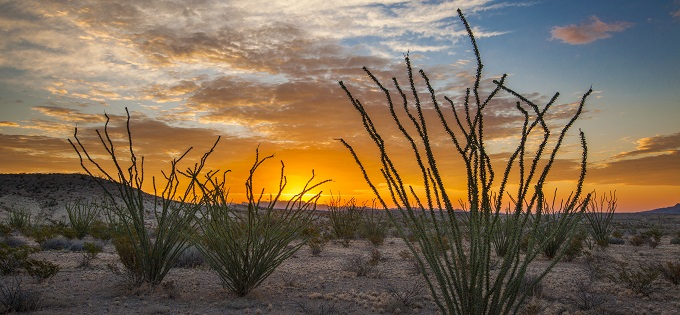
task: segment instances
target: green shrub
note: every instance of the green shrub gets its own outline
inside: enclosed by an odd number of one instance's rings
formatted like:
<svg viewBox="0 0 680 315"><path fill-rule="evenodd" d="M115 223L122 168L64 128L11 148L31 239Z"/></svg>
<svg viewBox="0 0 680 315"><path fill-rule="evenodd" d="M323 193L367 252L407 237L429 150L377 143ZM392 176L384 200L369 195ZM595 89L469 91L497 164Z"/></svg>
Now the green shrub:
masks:
<svg viewBox="0 0 680 315"><path fill-rule="evenodd" d="M93 237L97 239L104 240L110 240L112 236L112 227L104 221L96 220L90 225L89 234Z"/></svg>
<svg viewBox="0 0 680 315"><path fill-rule="evenodd" d="M41 282L52 277L58 273L60 269L60 266L56 264L49 261L45 260L28 259L24 264L24 268L28 274L34 278L39 282Z"/></svg>
<svg viewBox="0 0 680 315"><path fill-rule="evenodd" d="M679 245L680 243L680 236L675 236L670 240L670 244L673 245Z"/></svg>
<svg viewBox="0 0 680 315"><path fill-rule="evenodd" d="M583 253L583 247L587 237L586 233L582 232L575 233L575 235L567 245L565 250L564 257L564 261L572 261Z"/></svg>
<svg viewBox="0 0 680 315"><path fill-rule="evenodd" d="M109 135L109 117L105 113L106 121L103 134L96 130L101 144L109 155L111 165L107 166L100 162L95 162L79 138L77 127L74 133L74 141L68 140L79 157L81 166L87 173L95 178L107 196L106 214L115 229L114 246L127 270L133 285L148 283L153 286L160 284L179 256L189 245L191 236L194 231L194 217L198 208L195 202L197 197L193 195L196 178L203 168L205 162L219 141L219 137L211 149L203 155L201 161L182 173L191 179L183 194L178 188L180 184L180 173L177 169L178 163L189 153L191 147L179 157L170 161L170 170L162 172L165 184L160 190L154 177L152 178L154 193L153 205L151 209L145 206L145 193L141 190L144 185L144 158L139 164L133 145L129 111L126 107L127 146L130 157L127 165L116 156L113 139ZM150 212L153 229L148 230L145 223ZM106 189L105 181L116 183L115 189ZM99 172L103 176L94 176L91 170ZM115 173L110 173L111 168Z"/></svg>
<svg viewBox="0 0 680 315"><path fill-rule="evenodd" d="M365 239L374 245L377 246L383 245L385 239L389 228L389 222L387 216L378 210L374 206L367 210L360 212L359 221L359 228L358 233L360 237Z"/></svg>
<svg viewBox="0 0 680 315"><path fill-rule="evenodd" d="M80 264L81 267L88 267L90 266L90 262L96 258L103 250L102 246L98 244L90 242L85 242L83 245L84 252L83 253L83 257Z"/></svg>
<svg viewBox="0 0 680 315"><path fill-rule="evenodd" d="M37 251L37 249L26 245L17 247L11 247L4 243L0 243L0 275L8 275L14 273L19 269L24 268L24 267L29 259L28 255Z"/></svg>
<svg viewBox="0 0 680 315"><path fill-rule="evenodd" d="M635 293L640 294L644 296L648 296L657 289L655 283L656 280L661 273L658 267L641 264L639 266L636 270L630 270L627 263L620 263L615 273L610 275L609 278L613 281L624 285Z"/></svg>
<svg viewBox="0 0 680 315"><path fill-rule="evenodd" d="M27 289L23 287L20 277L13 277L13 281L0 282L0 304L4 308L0 308L0 313L26 312L38 310L41 299L41 295L39 292Z"/></svg>
<svg viewBox="0 0 680 315"><path fill-rule="evenodd" d="M273 155L261 159L257 150L255 162L245 183L246 191L247 209L240 211L234 208L228 201L228 192L224 179L219 179L212 173L208 174L205 181L197 184L203 195L201 213L197 217L199 231L196 235L195 244L212 269L216 271L225 287L239 296L244 296L263 282L283 261L291 256L309 240L309 234L305 235L303 231L314 222L314 211L320 192L305 202L302 197L326 181L312 184L314 173L301 192L293 197L283 209L274 209L286 184L283 161L282 163L278 193L265 205L261 205L264 189L258 196L253 193L253 177L258 167ZM292 244L299 237L299 242Z"/></svg>
<svg viewBox="0 0 680 315"><path fill-rule="evenodd" d="M101 210L98 203L91 201L87 201L77 200L75 201L66 203L65 206L69 219L70 225L75 232L75 236L79 239L81 239L90 233L90 230L94 222L98 219Z"/></svg>
<svg viewBox="0 0 680 315"><path fill-rule="evenodd" d="M609 192L609 196L605 195L598 199L596 193L595 194L586 207L585 217L588 225L590 235L597 245L601 247L608 247L610 238L612 235L612 222L615 211L617 207L617 203L616 192Z"/></svg>
<svg viewBox="0 0 680 315"><path fill-rule="evenodd" d="M643 235L637 234L630 237L629 238L629 243L632 245L637 247L642 245L648 242L648 237L647 237Z"/></svg>
<svg viewBox="0 0 680 315"><path fill-rule="evenodd" d="M612 236L609 240L608 244L615 245L621 245L625 244L625 240L621 238L613 237Z"/></svg>
<svg viewBox="0 0 680 315"><path fill-rule="evenodd" d="M659 266L661 273L664 277L666 279L670 282L676 286L680 284L680 263L674 263L669 261L665 264Z"/></svg>
<svg viewBox="0 0 680 315"><path fill-rule="evenodd" d="M655 248L659 245L662 235L663 237L663 233L660 228L656 227L654 227L646 231L641 234L643 237L647 239L648 244L651 248Z"/></svg>
<svg viewBox="0 0 680 315"><path fill-rule="evenodd" d="M205 264L205 260L199 249L194 246L190 246L182 252L182 253L175 263L173 267L180 268L196 268Z"/></svg>
<svg viewBox="0 0 680 315"><path fill-rule="evenodd" d="M28 228L32 227L31 214L28 210L22 208L20 209L16 209L10 210L6 219L7 225L11 228L23 231Z"/></svg>
<svg viewBox="0 0 680 315"><path fill-rule="evenodd" d="M360 116L366 131L375 144L381 179L372 179L353 147L343 139L339 139L355 160L363 176L382 208L387 209L393 203L406 227L396 224L397 219L389 212L400 234L415 257L435 303L442 314L500 314L517 313L528 295L520 289L524 282L527 268L554 238L565 236L563 242L569 242L591 196L581 196L586 169L587 148L584 133L580 133L582 153L575 192L556 217L551 235L540 237L544 202L544 184L568 131L580 115L591 88L582 98L571 117L563 121L567 123L555 133L547 124L554 121L548 113L557 98L557 94L544 106L537 105L504 85L506 76L492 82L497 86L485 97L481 97L481 58L471 29L459 9L459 15L468 32L477 62L477 71L473 88L465 91L460 105L446 97L446 115L424 71L419 72L428 93L427 105L420 98L424 91L417 89L408 54L405 59L410 89L408 97L395 78L391 79L397 89L398 109L392 95L368 69L363 69L385 97L390 117L404 138L384 137L378 131L384 126L376 126L374 117L341 81L340 85ZM486 148L484 122L488 104L502 91L517 98L517 115L523 119L516 149L503 161L494 160ZM455 215L455 199L446 183L445 168L456 154L467 167L461 174L467 175L467 193L465 222ZM493 224L498 218L505 199L511 202L510 214L519 217L513 222L510 246L500 261L490 255L493 245ZM555 259L530 280L532 284L538 284L564 254L563 245L554 255ZM419 175L405 173L415 168L402 168L407 151ZM510 179L519 186L508 198L506 189ZM527 234L527 252L521 256L519 246ZM447 243L451 249L442 254L439 246ZM400 152L398 164L389 152ZM416 184L407 183L407 179L421 178ZM445 143L449 143L453 149L447 153ZM413 233L413 242L408 239L407 232ZM498 162L506 167L498 171ZM386 185L378 190L377 182ZM398 141L398 149L390 147ZM442 129L445 134L435 134Z"/></svg>
<svg viewBox="0 0 680 315"><path fill-rule="evenodd" d="M329 222L335 237L341 239L343 246L348 247L351 242L356 236L359 226L362 214L366 207L357 205L357 201L353 198L345 201L339 196L336 198L331 198L328 205L328 214Z"/></svg>

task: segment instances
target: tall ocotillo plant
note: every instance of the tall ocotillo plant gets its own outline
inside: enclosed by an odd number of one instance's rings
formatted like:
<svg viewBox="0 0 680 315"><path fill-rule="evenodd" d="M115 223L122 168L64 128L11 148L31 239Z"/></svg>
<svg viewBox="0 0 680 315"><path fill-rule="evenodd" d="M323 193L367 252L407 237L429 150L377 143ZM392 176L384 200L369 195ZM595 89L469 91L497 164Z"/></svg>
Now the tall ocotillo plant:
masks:
<svg viewBox="0 0 680 315"><path fill-rule="evenodd" d="M159 284L181 254L189 245L190 237L194 229L194 216L197 209L193 192L195 179L191 179L183 194L178 194L180 183L177 165L189 152L192 148L187 149L180 157L171 161L169 172L161 172L165 179L163 190L158 192L155 177L153 177L154 200L152 209L144 205L145 194L142 190L144 179L144 157L138 162L133 146L129 112L126 107L127 118L126 125L129 159L129 164L119 158L114 142L109 132L109 116L105 114L106 120L103 134L97 129L96 133L111 162L109 166L105 167L95 161L79 138L77 127L74 132L75 144L71 139L67 139L78 155L83 169L90 175L96 178L109 200L108 215L118 224L121 234L115 243L119 255L134 285L139 285L145 282L154 285ZM200 173L207 158L213 151L219 140L219 136L211 149L205 153L199 163L195 164L191 173L196 174ZM116 182L116 191L112 191L104 185L103 180ZM151 220L153 231L147 230L146 219ZM92 171L98 171L104 179L94 175ZM147 219L147 211L151 213L151 217Z"/></svg>
<svg viewBox="0 0 680 315"><path fill-rule="evenodd" d="M424 70L419 72L429 94L436 121L443 129L452 147L464 162L467 181L467 212L463 222L454 212L453 202L445 183L447 175L439 166L432 138L432 121L428 120L416 87L409 57L405 57L413 104L396 79L392 80L403 105L399 115L390 91L365 67L364 70L385 96L392 120L412 150L412 158L420 172L424 193L417 194L414 188L407 184L393 157L388 152L388 144L362 103L340 82L341 86L360 115L365 129L379 151L382 178L389 192L389 196L381 194L376 185L376 180L371 178L354 148L345 139L339 139L354 158L368 184L383 207L387 208L389 201L397 207L407 227L415 237L415 241L409 241L400 225L396 225L417 261L436 304L444 314L505 314L517 312L526 297L526 290L521 290L522 286L535 285L545 276L558 260L556 259L536 276L527 277L527 266L544 250L551 236L539 238L541 214L545 206L543 188L564 139L581 112L590 91L584 94L576 110L554 140L546 118L559 94L555 94L545 106L540 106L505 86L506 75L494 82L495 87L486 97L482 97L480 84L483 64L471 29L460 10L458 14L469 35L477 62L476 78L472 89L466 89L462 112L449 97L444 97L453 112L446 114ZM518 99L515 107L523 119L519 142L499 174L486 148L484 119L488 104L503 90ZM580 132L582 157L575 191L557 217L557 228L550 233L571 235L589 197L580 198L586 171L587 148L584 134ZM501 218L501 204L506 193L512 202L505 224L512 224L507 250L503 257L492 257L494 227ZM520 244L525 237L529 243L525 254L520 254ZM507 185L516 179L517 190L511 194ZM556 255L557 259L564 253L561 249ZM536 138L541 139L536 143L530 140ZM533 153L531 143L536 145ZM442 158L450 159L450 154Z"/></svg>

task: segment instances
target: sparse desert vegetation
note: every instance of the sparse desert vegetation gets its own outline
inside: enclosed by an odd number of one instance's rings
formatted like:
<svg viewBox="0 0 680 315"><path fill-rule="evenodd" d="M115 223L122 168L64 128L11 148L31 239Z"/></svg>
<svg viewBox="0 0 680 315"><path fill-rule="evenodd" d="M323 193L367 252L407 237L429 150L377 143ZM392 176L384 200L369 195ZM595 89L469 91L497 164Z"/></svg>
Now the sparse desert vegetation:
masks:
<svg viewBox="0 0 680 315"><path fill-rule="evenodd" d="M466 90L463 108L445 97L453 111L447 119L426 74L422 71L417 79L406 56L409 85L414 99L420 96L415 81L423 83L438 117L427 125L419 99L411 107L397 80L393 81L405 112L397 115L391 94L367 68L366 73L388 100L390 115L411 148L421 176L422 191L418 192L402 180L402 173L390 159L386 145L361 102L341 83L377 147L388 194L379 192L353 147L342 139L377 198L370 206L338 197L332 200L326 212L315 209L325 180L316 181L314 172L304 188L282 207L277 206L287 182L282 161L278 187L270 194L255 189L253 174L273 156L260 157L258 149L246 183L247 203L231 204L223 172L203 168L220 138L192 167L180 168L185 153L171 162L162 179L153 179L155 196L143 193L144 162L135 155L129 112L127 126L128 155L123 163L108 132L108 118L99 139L112 166L104 166L92 158L76 132L71 143L89 177L80 179L99 185L99 192L83 200L65 193L46 195L38 176L2 175L36 182L20 194L11 180L1 181L0 313L32 311L37 314L111 313L186 314L657 314L672 314L680 309L678 215L653 215L615 214L616 198L613 193L600 199L582 190L586 175L587 147L584 132L577 134L582 158L573 193L563 200L545 193L543 186L564 140L585 104L589 90L563 125L551 133L546 116L557 95L541 108L505 85L505 76L494 82L496 88L486 97L480 96L482 62L471 30L461 13L479 64L474 88ZM525 117L517 146L510 158L499 165L484 148L484 107L501 91L518 99L516 110ZM465 161L468 197L457 211L442 178L430 133L434 124L449 137L454 151ZM54 182L68 175L55 175L49 179ZM510 193L510 180L519 183ZM394 201L396 209L388 209L388 201ZM404 127L403 117L408 118L409 130Z"/></svg>

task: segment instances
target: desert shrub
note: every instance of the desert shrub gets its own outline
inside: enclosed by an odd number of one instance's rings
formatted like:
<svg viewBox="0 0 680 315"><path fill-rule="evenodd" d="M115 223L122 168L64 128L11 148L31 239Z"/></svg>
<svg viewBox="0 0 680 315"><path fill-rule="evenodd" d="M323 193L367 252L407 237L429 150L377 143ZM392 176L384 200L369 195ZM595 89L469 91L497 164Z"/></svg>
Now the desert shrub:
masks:
<svg viewBox="0 0 680 315"><path fill-rule="evenodd" d="M394 313L397 309L401 310L410 309L421 306L422 296L425 290L425 284L419 279L414 281L408 286L400 288L395 285L387 287L387 291L391 298L391 302L384 308L389 312Z"/></svg>
<svg viewBox="0 0 680 315"><path fill-rule="evenodd" d="M179 268L196 268L205 264L205 260L199 249L192 245L184 250L180 256L176 261L174 267Z"/></svg>
<svg viewBox="0 0 680 315"><path fill-rule="evenodd" d="M387 216L377 210L374 205L367 210L362 211L359 217L359 228L358 233L360 237L365 239L374 245L377 246L383 245L385 239L389 228L389 224Z"/></svg>
<svg viewBox="0 0 680 315"><path fill-rule="evenodd" d="M14 273L19 269L24 268L24 267L29 259L28 255L37 251L35 248L26 245L17 247L11 247L4 243L0 243L0 275L8 275Z"/></svg>
<svg viewBox="0 0 680 315"><path fill-rule="evenodd" d="M106 121L103 134L96 130L97 135L110 160L110 166L104 166L99 162L95 162L79 138L77 127L74 132L74 141L68 140L79 157L81 166L87 173L95 178L107 196L106 215L116 228L114 232L115 236L113 243L134 285L148 283L153 286L160 284L179 256L190 244L191 235L194 231L194 218L197 210L194 181L203 168L205 162L219 141L219 137L210 150L192 168L188 168L184 174L191 177L183 193L180 189L180 173L177 169L177 164L190 152L191 147L179 157L170 161L170 170L162 172L165 184L159 192L155 177L152 180L154 193L152 209L145 206L145 194L142 190L144 183L144 157L139 163L133 145L129 111L126 109L127 152L130 158L127 165L116 155L114 142L109 133L109 117L105 113ZM115 182L115 189L107 189L103 181ZM149 213L153 228L147 230L146 223ZM93 171L97 171L102 176L94 176Z"/></svg>
<svg viewBox="0 0 680 315"><path fill-rule="evenodd" d="M94 260L98 255L100 253L103 251L103 247L100 245L96 243L90 242L85 242L83 245L83 256L80 265L82 267L89 267L92 260Z"/></svg>
<svg viewBox="0 0 680 315"><path fill-rule="evenodd" d="M262 204L264 189L257 196L254 192L253 177L261 164L273 157L273 154L261 159L256 149L255 161L245 184L246 189L247 209L240 211L234 208L228 201L228 191L226 187L225 172L220 180L213 171L207 175L205 181L198 184L203 195L201 212L197 220L199 231L194 242L211 268L217 272L224 286L239 296L244 296L263 282L283 261L291 256L308 241L309 237L301 232L315 220L314 212L320 192L306 201L302 197L327 181L312 184L314 173L302 190L289 201L283 209L274 209L287 183L282 162L278 192L266 205ZM299 242L292 244L299 237Z"/></svg>
<svg viewBox="0 0 680 315"><path fill-rule="evenodd" d="M20 238L9 236L5 236L2 241L1 243L6 245L12 248L21 247L19 246L27 245L26 241Z"/></svg>
<svg viewBox="0 0 680 315"><path fill-rule="evenodd" d="M58 273L60 269L59 265L46 260L29 259L24 263L24 268L28 274L39 282L41 282L52 277Z"/></svg>
<svg viewBox="0 0 680 315"><path fill-rule="evenodd" d="M557 94L544 106L538 105L505 86L506 75L492 82L497 86L485 97L481 97L482 67L481 58L471 29L460 11L459 15L468 32L477 62L477 71L473 88L466 90L462 97L462 104L457 105L446 96L446 107L440 104L433 87L424 71L418 72L427 90L426 95L416 85L409 57L405 57L410 90L407 97L396 78L392 78L401 110L395 106L392 95L368 69L363 69L385 97L390 117L403 137L383 137L371 114L341 81L340 85L360 116L365 129L379 153L380 179L375 181L352 146L344 140L340 139L352 156L381 207L387 210L388 202L396 207L406 226L395 225L419 264L429 289L435 303L443 314L498 314L517 313L528 294L520 290L528 265L542 253L552 238L565 234L564 242L568 242L590 196L581 197L586 168L587 147L584 133L580 133L582 155L575 193L564 206L550 235L539 238L542 212L545 208L544 185L567 133L580 115L591 90L584 94L570 118L564 120L561 111L559 122L567 122L555 133L549 126L549 111L557 98ZM488 104L504 91L518 99L515 106L520 122L517 148L503 161L493 160L486 148L484 122ZM466 220L464 224L455 214L454 199L447 184L445 167L457 153L465 165L464 173L467 178ZM509 198L511 203L510 213L518 217L514 224L511 245L499 263L490 255L493 245L493 223L500 215L501 207ZM538 284L565 252L562 246L554 256L553 262L544 267L532 281ZM402 168L405 152L411 153L410 158L419 176L405 175L407 168ZM528 234L527 253L520 255L519 240ZM506 189L510 179L518 187L508 198ZM448 242L450 249L443 254L436 247ZM406 178L421 178L417 185L408 185ZM399 163L395 162L390 152L399 152ZM428 103L423 106L422 95L428 96ZM409 240L405 231L413 233L413 241ZM444 143L449 143L453 149L447 152ZM498 171L498 162L506 167ZM391 148L397 140L399 149ZM449 239L445 242L441 241L444 234ZM377 189L377 182L386 186ZM533 215L538 219L528 220ZM434 134L440 130L445 134Z"/></svg>
<svg viewBox="0 0 680 315"><path fill-rule="evenodd" d="M680 244L680 236L675 236L671 238L670 243L672 245L676 245Z"/></svg>
<svg viewBox="0 0 680 315"><path fill-rule="evenodd" d="M605 195L598 199L596 192L586 208L585 216L590 235L597 245L601 247L607 247L612 233L612 222L615 211L617 207L616 191L608 193L610 195Z"/></svg>
<svg viewBox="0 0 680 315"><path fill-rule="evenodd" d="M629 239L628 238L630 244L637 247L642 245L648 242L648 237L645 236L640 234L637 234L630 236Z"/></svg>
<svg viewBox="0 0 680 315"><path fill-rule="evenodd" d="M358 205L356 199L353 198L345 201L342 200L341 196L336 197L332 197L328 204L328 213L329 223L335 236L343 241L343 246L348 247L351 242L355 237L359 226L362 213L366 207Z"/></svg>
<svg viewBox="0 0 680 315"><path fill-rule="evenodd" d="M327 243L327 240L322 237L317 236L313 236L308 240L307 245L309 246L311 254L314 256L319 256L325 247Z"/></svg>
<svg viewBox="0 0 680 315"><path fill-rule="evenodd" d="M637 294L641 294L644 296L648 296L657 289L655 283L656 280L661 273L658 267L649 265L639 264L639 268L632 270L629 268L627 263L619 263L617 269L614 273L609 275L609 278L616 283L622 284Z"/></svg>
<svg viewBox="0 0 680 315"><path fill-rule="evenodd" d="M577 288L576 295L576 304L580 310L587 311L592 310L597 308L601 305L606 302L606 297L594 291L592 287L594 281L578 281L576 284Z"/></svg>
<svg viewBox="0 0 680 315"><path fill-rule="evenodd" d="M373 273L376 269L379 262L364 255L355 254L347 258L344 266L344 270L355 273L357 277L367 277Z"/></svg>
<svg viewBox="0 0 680 315"><path fill-rule="evenodd" d="M71 244L71 243L67 238L59 236L55 237L49 238L41 242L40 243L41 249L44 250L59 250L66 249L70 248Z"/></svg>
<svg viewBox="0 0 680 315"><path fill-rule="evenodd" d="M1 222L0 223L0 236L6 237L10 235L12 230L12 228L8 225Z"/></svg>
<svg viewBox="0 0 680 315"><path fill-rule="evenodd" d="M642 237L646 238L648 244L651 248L655 248L659 245L661 238L663 234L662 230L658 227L652 227L652 228L642 233Z"/></svg>
<svg viewBox="0 0 680 315"><path fill-rule="evenodd" d="M566 246L564 254L564 261L572 261L583 253L583 249L587 236L585 232L581 231L577 232Z"/></svg>
<svg viewBox="0 0 680 315"><path fill-rule="evenodd" d="M613 245L623 245L625 244L625 240L621 238L613 237L612 236L609 240L608 244Z"/></svg>
<svg viewBox="0 0 680 315"><path fill-rule="evenodd" d="M659 266L658 268L661 272L661 273L664 277L666 279L673 284L677 286L680 282L680 263L674 263L669 261L664 264Z"/></svg>
<svg viewBox="0 0 680 315"><path fill-rule="evenodd" d="M110 240L112 236L112 227L104 221L99 220L95 220L90 226L89 230L89 234L94 238L102 240Z"/></svg>
<svg viewBox="0 0 680 315"><path fill-rule="evenodd" d="M39 292L23 288L21 279L17 277L13 277L12 281L6 281L0 282L0 306L1 304L0 313L26 312L38 310L41 299L41 295Z"/></svg>
<svg viewBox="0 0 680 315"><path fill-rule="evenodd" d="M19 209L13 209L8 212L8 216L6 218L7 225L11 228L23 231L28 228L32 227L31 213L26 209L23 208Z"/></svg>
<svg viewBox="0 0 680 315"><path fill-rule="evenodd" d="M575 203L571 200L572 196L561 202L558 209L555 205L556 194L556 190L551 204L545 199L543 208L534 220L538 223L537 229L538 231L538 241L543 244L543 254L546 258L551 259L555 258L562 248L565 243L572 245L579 245L570 243L569 239L576 239L578 233L574 233L579 229L565 229L562 225L565 216L573 216L572 220L577 222L581 220L578 213L572 213L564 208ZM569 247L563 249L565 255ZM582 247L582 239L580 246Z"/></svg>
<svg viewBox="0 0 680 315"><path fill-rule="evenodd" d="M501 257L505 256L508 250L512 246L511 242L517 240L512 237L515 231L511 230L517 226L517 222L513 221L518 219L517 217L506 213L506 216L498 216L492 224L493 228L492 232L492 236L493 248L496 255Z"/></svg>
<svg viewBox="0 0 680 315"><path fill-rule="evenodd" d="M101 210L99 204L93 201L89 201L75 200L75 201L66 203L65 206L69 219L70 225L75 232L75 236L79 239L81 239L90 233L91 228L94 222L98 219Z"/></svg>

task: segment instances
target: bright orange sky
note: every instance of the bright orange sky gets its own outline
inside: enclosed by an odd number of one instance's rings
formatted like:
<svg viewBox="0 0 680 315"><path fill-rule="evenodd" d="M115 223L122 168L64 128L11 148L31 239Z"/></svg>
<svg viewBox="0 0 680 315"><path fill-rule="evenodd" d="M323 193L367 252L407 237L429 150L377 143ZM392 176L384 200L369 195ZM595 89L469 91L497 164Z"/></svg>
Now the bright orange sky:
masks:
<svg viewBox="0 0 680 315"><path fill-rule="evenodd" d="M589 150L586 189L604 193L616 190L620 212L647 210L680 203L680 88L680 57L680 3L668 1L641 3L637 1L413 1L399 4L392 1L321 1L301 6L289 1L178 1L114 2L37 0L5 2L0 13L0 173L41 172L81 172L76 155L66 140L77 126L86 145L93 150L99 146L93 130L103 128L105 111L110 115L113 135L122 141L125 106L132 112L132 129L138 155L145 155L149 177L190 146L195 147L184 165L189 166L221 135L222 141L207 163L211 168L232 169L232 198L241 201L245 179L259 144L261 155L275 154L258 175L256 184L273 193L278 183L279 160L285 161L289 195L301 187L315 169L317 180L333 179L322 187L325 195L332 193L367 201L373 197L348 151L335 139L343 138L352 144L375 176L377 169L376 156L355 110L339 86L341 80L362 100L391 144L392 155L409 170L409 152L391 124L382 96L360 68L369 67L388 88L394 75L406 86L403 54L409 50L415 68L427 71L441 100L447 95L458 101L473 77L474 56L455 10L461 7L474 28L484 63L483 94L495 86L489 81L507 72L507 85L542 105L559 90L554 128L592 84L594 92L566 142L550 184L567 193L578 174L578 129L585 131ZM496 157L501 158L516 142L518 118L512 98L505 93L488 110L486 136ZM454 151L441 157L454 198L464 198L464 173ZM418 177L410 177L417 187Z"/></svg>

